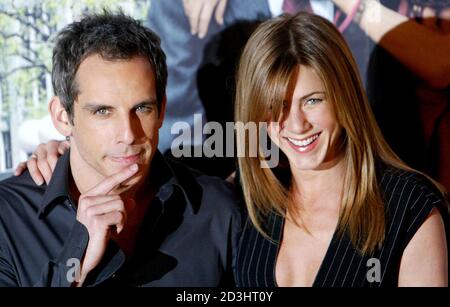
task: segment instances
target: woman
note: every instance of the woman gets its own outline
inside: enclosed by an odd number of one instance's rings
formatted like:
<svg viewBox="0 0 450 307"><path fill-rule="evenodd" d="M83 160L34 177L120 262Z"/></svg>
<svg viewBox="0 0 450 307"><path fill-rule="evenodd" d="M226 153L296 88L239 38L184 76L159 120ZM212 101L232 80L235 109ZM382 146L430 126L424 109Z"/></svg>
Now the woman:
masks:
<svg viewBox="0 0 450 307"><path fill-rule="evenodd" d="M448 282L448 258L443 218L447 219L446 202L438 188L426 177L404 165L386 144L375 122L361 84L355 62L343 38L331 23L320 17L304 13L293 16L284 16L263 23L251 37L244 50L239 67L236 100L236 121L269 123L268 136L281 151L283 160L276 168L261 168L264 157L239 157L240 179L249 217L243 232L235 265L235 277L238 286L411 286L415 285L446 286ZM38 156L50 160L56 156L58 144L53 142L48 147L40 146ZM50 166L40 162L40 169L47 182L51 173ZM244 138L238 137L238 151L249 150ZM28 164L35 170L36 162Z"/></svg>
<svg viewBox="0 0 450 307"><path fill-rule="evenodd" d="M245 228L236 265L236 275L238 286L362 286L447 285L448 279L446 240L442 216L436 208L446 206L441 193L427 178L404 165L387 145L378 128L363 90L355 62L343 38L334 26L323 18L305 13L300 13L292 17L284 16L263 23L251 37L244 50L237 76L236 121L249 122L269 122L268 136L284 155L285 165L273 169L260 167L260 157L239 157L241 183L251 222ZM241 140L238 144L238 150L249 149Z"/></svg>

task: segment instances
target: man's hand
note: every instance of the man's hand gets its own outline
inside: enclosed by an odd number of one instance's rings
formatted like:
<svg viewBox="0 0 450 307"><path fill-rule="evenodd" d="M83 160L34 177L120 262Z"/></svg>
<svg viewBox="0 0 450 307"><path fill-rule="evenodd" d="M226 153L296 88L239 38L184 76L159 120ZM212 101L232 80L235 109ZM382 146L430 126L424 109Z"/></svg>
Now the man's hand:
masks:
<svg viewBox="0 0 450 307"><path fill-rule="evenodd" d="M135 205L134 200L130 199L124 200L118 195L109 195L115 188L135 174L138 170L137 163L111 176L106 178L95 187L80 196L78 203L77 220L87 228L89 235L89 242L83 259L81 262L81 277L78 286L82 285L88 273L98 265L104 254L109 240L112 234L116 233L118 234L124 229L127 217L127 209Z"/></svg>
<svg viewBox="0 0 450 307"><path fill-rule="evenodd" d="M53 140L45 144L40 144L36 150L30 158L25 162L21 162L17 167L15 171L16 176L20 175L24 170L28 168L31 176L34 181L37 185L42 185L45 179L45 183L49 184L51 178L59 156L63 155L70 147L69 142L65 141L57 141Z"/></svg>
<svg viewBox="0 0 450 307"><path fill-rule="evenodd" d="M189 20L192 35L198 35L199 38L203 38L207 33L211 18L213 13L215 12L215 18L218 24L221 25L223 24L223 19L224 13L226 8L227 0L183 0L183 4L185 12Z"/></svg>

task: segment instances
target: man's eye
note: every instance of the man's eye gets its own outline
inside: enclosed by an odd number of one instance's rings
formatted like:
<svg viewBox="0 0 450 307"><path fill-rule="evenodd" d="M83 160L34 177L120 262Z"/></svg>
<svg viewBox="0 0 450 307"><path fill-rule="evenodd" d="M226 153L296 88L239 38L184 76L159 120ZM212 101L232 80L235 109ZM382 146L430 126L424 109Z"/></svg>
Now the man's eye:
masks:
<svg viewBox="0 0 450 307"><path fill-rule="evenodd" d="M138 106L136 109L137 112L145 113L150 112L152 111L152 107L148 106Z"/></svg>
<svg viewBox="0 0 450 307"><path fill-rule="evenodd" d="M98 115L107 115L111 112L107 109L105 108L101 108L97 110L93 113L95 114Z"/></svg>

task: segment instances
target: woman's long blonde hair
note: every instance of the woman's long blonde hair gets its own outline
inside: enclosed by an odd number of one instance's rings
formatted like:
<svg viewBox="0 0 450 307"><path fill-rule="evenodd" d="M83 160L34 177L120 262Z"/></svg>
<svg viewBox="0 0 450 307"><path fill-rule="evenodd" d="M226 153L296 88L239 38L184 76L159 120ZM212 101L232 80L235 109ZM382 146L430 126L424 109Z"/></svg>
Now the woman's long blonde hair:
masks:
<svg viewBox="0 0 450 307"><path fill-rule="evenodd" d="M299 65L312 67L324 83L327 100L331 102L337 120L343 128L345 137L344 150L346 166L338 230L342 234L345 228L355 247L363 253L372 252L383 243L385 235L385 211L377 180L376 167L377 161L408 171L413 171L401 161L386 143L375 120L362 85L356 63L344 39L335 27L324 18L306 13L299 13L293 16L282 16L265 22L258 27L249 40L243 52L237 74L235 117L237 122L267 122L267 114L271 114L272 118L280 118L281 107L287 91L289 82ZM284 216L292 204L289 200L289 184L283 184L277 173L278 169L262 168L259 163L264 160L260 147L258 157L245 156L238 159L242 187L250 218L257 229L267 236L263 221L269 213L274 212ZM238 151L248 152L249 148L243 138L237 137Z"/></svg>

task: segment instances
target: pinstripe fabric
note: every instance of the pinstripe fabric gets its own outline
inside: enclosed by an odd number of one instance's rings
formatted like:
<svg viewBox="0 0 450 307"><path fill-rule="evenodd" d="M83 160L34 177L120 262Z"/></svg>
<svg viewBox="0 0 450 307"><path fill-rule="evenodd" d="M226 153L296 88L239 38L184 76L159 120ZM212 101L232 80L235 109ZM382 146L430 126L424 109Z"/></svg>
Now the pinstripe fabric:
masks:
<svg viewBox="0 0 450 307"><path fill-rule="evenodd" d="M441 195L429 181L421 175L389 167L385 167L380 171L379 182L385 203L386 219L386 238L383 246L371 255L361 255L352 245L347 235L341 237L334 233L329 246L315 279L313 286L318 287L395 287L398 283L398 276L401 257L406 246L434 207L438 208L443 216L447 231L447 242L449 237L448 227L449 223L448 211L444 208L445 202ZM265 238L255 230L250 221L247 221L242 234L235 270L237 285L242 287L276 287L275 272L275 264L284 225L284 220L280 215L272 214L267 219L265 228L272 237L273 242ZM377 258L380 262L381 282L368 282L367 273L374 266L367 263L370 258Z"/></svg>

